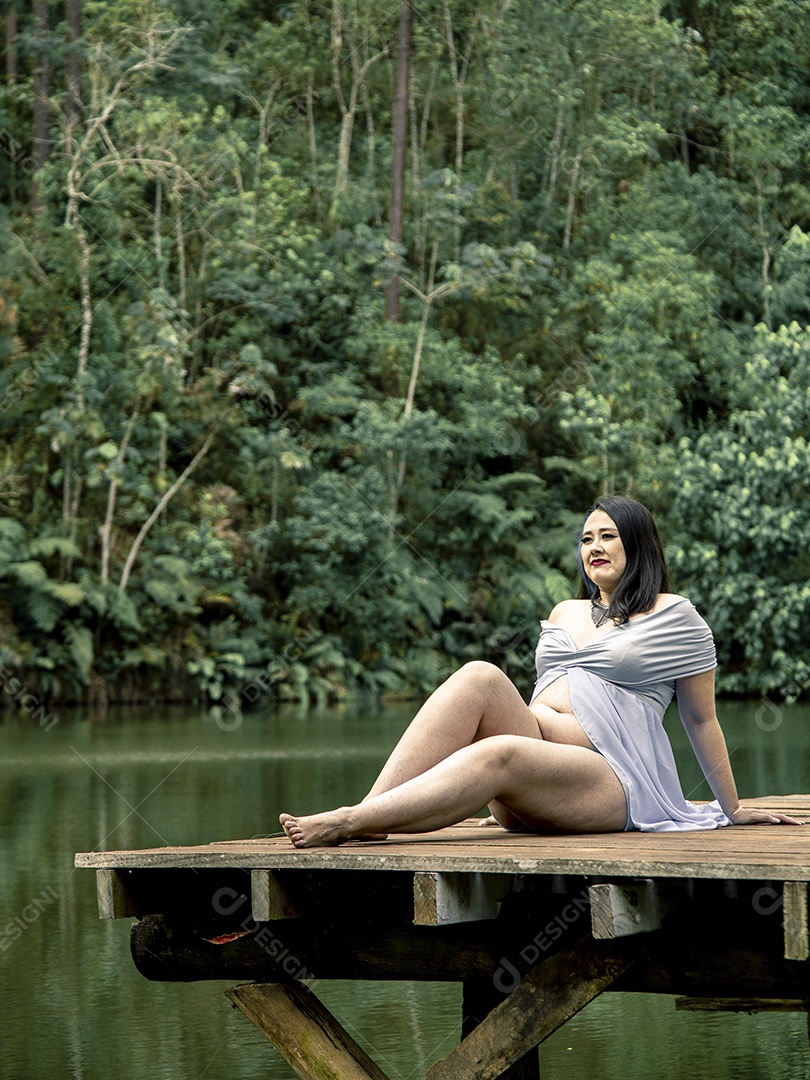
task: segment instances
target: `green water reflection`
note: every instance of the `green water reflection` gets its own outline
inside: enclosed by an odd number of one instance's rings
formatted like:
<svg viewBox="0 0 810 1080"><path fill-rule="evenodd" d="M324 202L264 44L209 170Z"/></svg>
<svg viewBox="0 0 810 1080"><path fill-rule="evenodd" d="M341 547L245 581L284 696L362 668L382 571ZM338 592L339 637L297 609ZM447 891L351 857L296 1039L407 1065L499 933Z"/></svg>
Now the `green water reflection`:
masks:
<svg viewBox="0 0 810 1080"><path fill-rule="evenodd" d="M264 1078L285 1080L295 1075L222 994L228 983L164 984L146 982L135 970L128 953L129 921L101 922L96 919L94 874L72 868L74 851L200 843L276 832L279 810L319 810L363 795L410 714L408 707L302 711L289 709L250 714L232 731L205 714L160 710L108 715L104 721L65 712L50 731L9 718L0 727L0 754L6 778L0 793L0 986L2 1021L0 1076L24 1080L126 1076L175 1080ZM604 994L540 1048L542 1076L548 1078L714 1078L798 1080L808 1075L807 1025L803 1014L743 1016L676 1013L671 998ZM455 1044L459 1034L460 990L453 985L320 983L316 992L393 1080L416 1078ZM745 795L810 791L810 707L798 705L775 712L761 704L724 703L720 711L740 789ZM687 793L697 799L708 795L676 717L670 727Z"/></svg>

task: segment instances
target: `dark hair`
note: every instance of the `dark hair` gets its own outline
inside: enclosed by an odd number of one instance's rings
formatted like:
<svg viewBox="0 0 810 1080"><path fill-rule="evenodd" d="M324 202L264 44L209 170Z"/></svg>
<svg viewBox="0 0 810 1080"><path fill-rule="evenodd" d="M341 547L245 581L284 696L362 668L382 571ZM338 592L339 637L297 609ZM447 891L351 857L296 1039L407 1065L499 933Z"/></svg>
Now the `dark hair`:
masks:
<svg viewBox="0 0 810 1080"><path fill-rule="evenodd" d="M668 591L668 573L662 543L653 518L648 509L638 501L623 495L611 495L596 500L586 515L585 521L595 510L601 510L609 516L616 526L623 545L627 562L625 571L611 597L607 615L617 624L626 623L631 615L651 610L659 593ZM577 560L581 578L579 599L592 599L600 594L598 588L587 576L581 554L582 528L577 540Z"/></svg>

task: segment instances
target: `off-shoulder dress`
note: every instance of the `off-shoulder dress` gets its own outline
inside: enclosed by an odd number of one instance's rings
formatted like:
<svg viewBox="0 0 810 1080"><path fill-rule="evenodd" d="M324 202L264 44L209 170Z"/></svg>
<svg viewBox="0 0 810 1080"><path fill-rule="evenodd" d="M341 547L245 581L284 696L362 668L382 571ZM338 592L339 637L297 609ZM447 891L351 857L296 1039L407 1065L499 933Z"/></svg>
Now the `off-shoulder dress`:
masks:
<svg viewBox="0 0 810 1080"><path fill-rule="evenodd" d="M536 654L537 679L530 701L561 675L567 675L572 710L597 751L605 757L624 787L628 804L628 830L665 831L708 829L732 824L718 803L694 804L684 796L671 745L663 724L663 714L674 696L676 680L716 668L715 646L711 630L690 601L682 597L669 606L631 619L628 623L614 627L579 650L566 629L543 619Z"/></svg>

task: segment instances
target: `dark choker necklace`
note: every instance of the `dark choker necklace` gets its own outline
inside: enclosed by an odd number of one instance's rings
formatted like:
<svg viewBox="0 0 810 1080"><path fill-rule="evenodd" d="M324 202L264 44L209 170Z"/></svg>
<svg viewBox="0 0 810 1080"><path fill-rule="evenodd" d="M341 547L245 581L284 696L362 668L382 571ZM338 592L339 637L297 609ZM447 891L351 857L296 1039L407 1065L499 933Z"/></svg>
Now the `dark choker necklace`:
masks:
<svg viewBox="0 0 810 1080"><path fill-rule="evenodd" d="M595 596L591 600L591 617L595 627L599 628L605 624L608 620L608 616L609 606L604 604L601 599Z"/></svg>

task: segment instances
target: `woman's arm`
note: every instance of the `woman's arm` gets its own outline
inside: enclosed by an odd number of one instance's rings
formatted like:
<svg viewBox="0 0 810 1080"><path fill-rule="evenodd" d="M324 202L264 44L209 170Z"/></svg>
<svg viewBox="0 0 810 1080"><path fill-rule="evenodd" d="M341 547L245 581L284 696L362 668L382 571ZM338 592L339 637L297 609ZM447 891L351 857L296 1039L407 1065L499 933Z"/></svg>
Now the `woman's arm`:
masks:
<svg viewBox="0 0 810 1080"><path fill-rule="evenodd" d="M701 768L716 798L733 824L803 824L790 816L746 808L740 804L724 737L716 714L714 686L714 670L678 680L676 686L679 713Z"/></svg>

